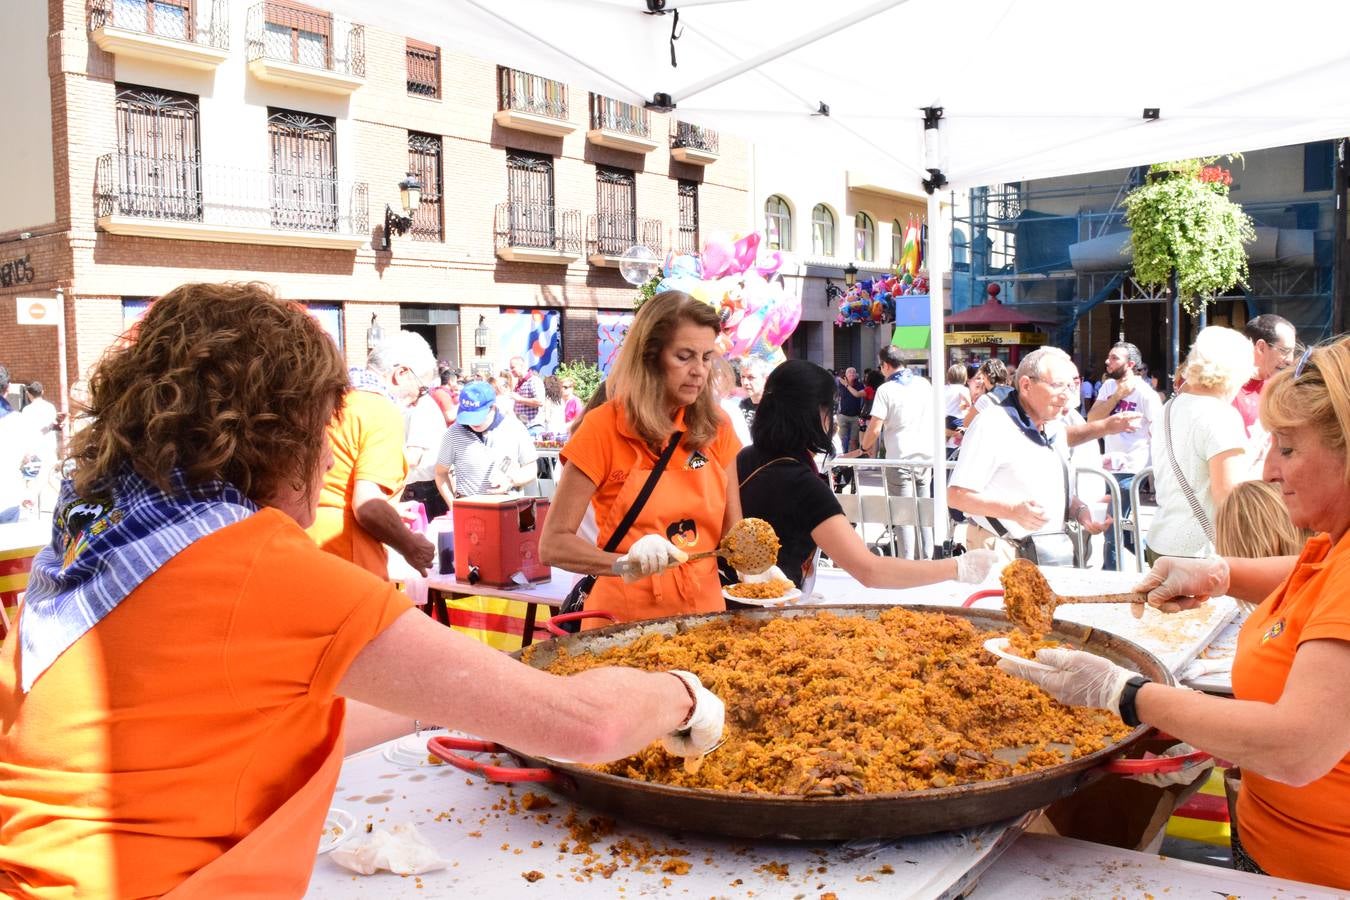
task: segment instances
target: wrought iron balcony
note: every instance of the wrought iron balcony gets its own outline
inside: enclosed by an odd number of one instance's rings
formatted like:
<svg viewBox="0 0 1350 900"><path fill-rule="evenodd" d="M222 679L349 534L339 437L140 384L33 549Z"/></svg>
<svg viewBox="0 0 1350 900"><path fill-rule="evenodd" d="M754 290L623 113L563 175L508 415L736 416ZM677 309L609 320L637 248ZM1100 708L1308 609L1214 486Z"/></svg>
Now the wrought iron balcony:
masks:
<svg viewBox="0 0 1350 900"><path fill-rule="evenodd" d="M153 0L89 0L89 25L92 38L101 49L114 54L200 69L213 69L228 56L229 0L200 0L195 4L164 3Z"/></svg>
<svg viewBox="0 0 1350 900"><path fill-rule="evenodd" d="M630 152L647 153L657 148L659 142L651 137L650 114L643 107L590 93L590 129L587 137L592 143Z"/></svg>
<svg viewBox="0 0 1350 900"><path fill-rule="evenodd" d="M562 136L575 130L576 126L569 119L568 89L564 83L506 67L498 67L498 110L494 117L500 126L552 136Z"/></svg>
<svg viewBox="0 0 1350 900"><path fill-rule="evenodd" d="M625 213L597 213L589 216L587 223L587 241L589 262L598 266L617 266L619 257L630 248L639 244L648 248L658 257L662 255L662 222L656 219L640 218Z"/></svg>
<svg viewBox="0 0 1350 900"><path fill-rule="evenodd" d="M497 204L495 212L494 241L496 255L504 260L565 264L579 258L582 251L581 212L574 209L561 209L549 204L508 201Z"/></svg>
<svg viewBox="0 0 1350 900"><path fill-rule="evenodd" d="M247 54L250 71L261 80L348 95L364 83L365 72L364 26L318 11L309 11L267 0L249 8L246 29L248 47Z"/></svg>
<svg viewBox="0 0 1350 900"><path fill-rule="evenodd" d="M719 155L719 140L718 133L711 129L681 121L672 121L670 137L672 157L680 161L694 164L705 165L715 161Z"/></svg>
<svg viewBox="0 0 1350 900"><path fill-rule="evenodd" d="M196 158L178 159L114 152L99 157L96 172L96 210L99 226L108 232L177 239L354 249L369 241L367 186L362 182L346 182L320 175L272 173L201 164Z"/></svg>
<svg viewBox="0 0 1350 900"><path fill-rule="evenodd" d="M674 251L678 254L697 254L700 248L698 227L680 226L675 235L675 244Z"/></svg>

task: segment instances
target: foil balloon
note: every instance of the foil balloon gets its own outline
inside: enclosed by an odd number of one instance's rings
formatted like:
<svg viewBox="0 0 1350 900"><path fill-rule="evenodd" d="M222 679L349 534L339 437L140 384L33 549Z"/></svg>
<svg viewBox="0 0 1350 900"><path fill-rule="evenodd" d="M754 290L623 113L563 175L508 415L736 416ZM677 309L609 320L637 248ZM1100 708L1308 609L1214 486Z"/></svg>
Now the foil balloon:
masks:
<svg viewBox="0 0 1350 900"><path fill-rule="evenodd" d="M785 261L781 252L776 250L759 254L755 264L755 271L762 278L769 279L781 269Z"/></svg>
<svg viewBox="0 0 1350 900"><path fill-rule="evenodd" d="M802 305L800 297L788 295L786 291L780 291L780 297L774 311L776 316L771 315L765 326L762 337L771 347L781 347L795 330L800 321L802 313Z"/></svg>
<svg viewBox="0 0 1350 900"><path fill-rule="evenodd" d="M757 257L760 240L759 232L752 233L736 241L733 248L735 263L734 271L738 273L744 273L753 266Z"/></svg>
<svg viewBox="0 0 1350 900"><path fill-rule="evenodd" d="M733 272L735 264L735 247L726 237L714 236L705 241L701 259L704 279L715 280Z"/></svg>

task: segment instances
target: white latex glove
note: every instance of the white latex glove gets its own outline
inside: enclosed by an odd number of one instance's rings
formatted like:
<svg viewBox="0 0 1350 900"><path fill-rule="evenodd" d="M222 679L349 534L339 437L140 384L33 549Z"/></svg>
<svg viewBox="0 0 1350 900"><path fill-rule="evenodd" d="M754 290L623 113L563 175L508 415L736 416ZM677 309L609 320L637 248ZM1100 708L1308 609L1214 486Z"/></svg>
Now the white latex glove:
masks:
<svg viewBox="0 0 1350 900"><path fill-rule="evenodd" d="M710 751L720 742L724 727L725 709L724 702L704 687L697 676L687 671L673 669L668 673L683 680L694 696L694 707L684 725L662 738L663 745L670 754L685 757L701 757Z"/></svg>
<svg viewBox="0 0 1350 900"><path fill-rule="evenodd" d="M986 579L998 560L996 551L984 549L974 549L955 557L956 563L957 581L962 583L973 584L981 583Z"/></svg>
<svg viewBox="0 0 1350 900"><path fill-rule="evenodd" d="M1121 695L1128 680L1138 674L1113 663L1103 657L1088 652L1054 648L1037 650L1036 662L1052 667L1053 671L1031 667L1009 659L999 659L998 668L1038 685L1052 697L1065 705L1093 707L1119 714Z"/></svg>
<svg viewBox="0 0 1350 900"><path fill-rule="evenodd" d="M1215 556L1205 559L1170 557L1161 557L1133 590L1147 594L1147 602L1166 613L1193 608L1212 596L1225 594L1229 587L1229 565L1222 557Z"/></svg>
<svg viewBox="0 0 1350 900"><path fill-rule="evenodd" d="M1158 787L1165 787L1173 785L1189 785L1207 775L1214 765L1213 756L1207 756L1198 761L1190 761L1184 764L1184 768L1174 772L1128 776L1132 780ZM1170 748L1160 756L1171 757L1182 756L1196 752L1196 748L1186 743L1180 743Z"/></svg>
<svg viewBox="0 0 1350 900"><path fill-rule="evenodd" d="M627 582L632 582L648 577L687 560L687 554L659 534L648 534L640 538L631 545L627 553L614 562L613 571Z"/></svg>
<svg viewBox="0 0 1350 900"><path fill-rule="evenodd" d="M775 581L787 581L791 584L791 580L786 576L778 566L774 565L764 572L756 574L742 572L738 570L736 572L738 579L741 583L759 583Z"/></svg>

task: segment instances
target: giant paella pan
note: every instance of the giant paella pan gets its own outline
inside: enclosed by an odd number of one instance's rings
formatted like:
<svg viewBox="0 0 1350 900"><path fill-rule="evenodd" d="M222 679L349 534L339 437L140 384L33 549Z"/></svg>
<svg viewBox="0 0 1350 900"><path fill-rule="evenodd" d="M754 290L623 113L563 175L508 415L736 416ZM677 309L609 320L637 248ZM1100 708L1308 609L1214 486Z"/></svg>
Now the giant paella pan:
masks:
<svg viewBox="0 0 1350 900"><path fill-rule="evenodd" d="M580 804L627 821L671 829L759 839L841 840L864 837L898 837L967 828L1012 818L1066 796L1109 772L1163 771L1183 765L1185 757L1143 762L1120 759L1150 732L1146 726L1130 730L1116 722L1110 735L1075 752L1071 743L1046 756L1045 748L1003 747L1003 766L984 754L938 752L936 774L920 789L859 791L846 763L820 780L830 791L813 784L775 793L698 786L696 778L674 777L685 784L655 781L636 769L634 760L602 768L530 756L487 742L454 737L431 738L427 750L451 764L499 782L536 782ZM828 629L858 617L888 626L897 618L887 610L906 610L981 638L1008 631L1008 619L999 611L922 606L835 605L785 610L756 610L683 616L612 625L541 643L524 653L524 660L533 667L558 670L560 663L621 648L661 645L661 635L674 638L710 625L741 632L773 628L784 619L808 620L810 627ZM1172 683L1170 672L1149 652L1119 637L1058 619L1048 639L1100 654L1157 682ZM962 658L966 679L985 679L971 690L997 691L998 672L989 657L972 669L972 659ZM984 769L1010 774L985 780L963 780L955 775L967 764L979 769L982 760ZM467 754L510 753L521 766L496 765ZM708 758L720 762L716 754L746 755L749 746L730 741ZM737 729L736 697L723 696L728 703L728 732ZM951 783L943 774L943 762L953 764ZM1041 754L1032 767L1025 758L1028 752ZM770 698L779 705L793 698ZM854 789L841 789L847 780Z"/></svg>

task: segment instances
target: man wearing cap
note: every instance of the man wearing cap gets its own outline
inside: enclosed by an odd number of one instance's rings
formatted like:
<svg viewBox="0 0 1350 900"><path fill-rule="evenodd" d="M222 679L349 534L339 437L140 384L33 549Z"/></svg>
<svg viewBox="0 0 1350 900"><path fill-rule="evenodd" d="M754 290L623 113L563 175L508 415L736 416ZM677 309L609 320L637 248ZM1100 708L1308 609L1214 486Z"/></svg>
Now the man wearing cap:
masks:
<svg viewBox="0 0 1350 900"><path fill-rule="evenodd" d="M523 424L513 416L506 415L497 407L495 390L487 383L479 380L462 385L455 424L448 428L442 438L435 471L436 486L447 503L453 505L454 498L482 494L499 494L522 488L536 477L537 453L532 439Z"/></svg>

